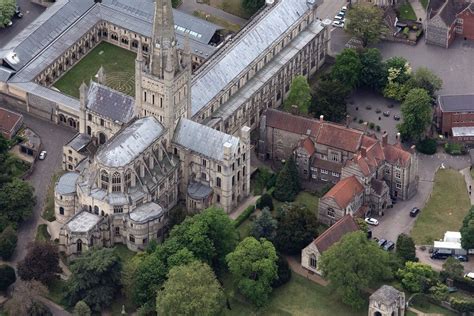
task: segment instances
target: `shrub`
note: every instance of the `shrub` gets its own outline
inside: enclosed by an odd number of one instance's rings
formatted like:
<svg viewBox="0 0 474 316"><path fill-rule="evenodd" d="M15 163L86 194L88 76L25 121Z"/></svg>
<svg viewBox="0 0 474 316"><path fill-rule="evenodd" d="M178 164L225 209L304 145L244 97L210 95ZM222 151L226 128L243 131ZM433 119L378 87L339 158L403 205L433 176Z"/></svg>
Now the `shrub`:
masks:
<svg viewBox="0 0 474 316"><path fill-rule="evenodd" d="M16 281L16 276L15 271L11 266L7 265L1 265L0 268L0 291L6 291L8 287Z"/></svg>
<svg viewBox="0 0 474 316"><path fill-rule="evenodd" d="M453 297L452 297L450 301L451 307L459 312L464 313L469 312L473 312L474 310L474 301L469 301Z"/></svg>
<svg viewBox="0 0 474 316"><path fill-rule="evenodd" d="M416 149L420 152L424 154L431 155L435 154L437 149L437 145L436 140L428 138L425 139L421 141L416 144Z"/></svg>
<svg viewBox="0 0 474 316"><path fill-rule="evenodd" d="M379 132L381 131L381 128L378 124L376 127L376 131Z"/></svg>
<svg viewBox="0 0 474 316"><path fill-rule="evenodd" d="M250 205L252 206L247 207L247 209L242 212L234 221L234 225L235 227L239 227L255 210L255 205Z"/></svg>
<svg viewBox="0 0 474 316"><path fill-rule="evenodd" d="M0 257L4 260L9 260L12 255L16 247L17 239L17 235L15 230L10 226L6 228L5 228L1 234L0 235Z"/></svg>
<svg viewBox="0 0 474 316"><path fill-rule="evenodd" d="M277 270L278 278L274 280L271 284L273 288L276 288L281 286L287 283L291 278L291 270L287 261L285 257L279 253L278 252Z"/></svg>
<svg viewBox="0 0 474 316"><path fill-rule="evenodd" d="M445 144L445 150L448 154L453 155L461 155L465 154L465 149L463 145L461 144L448 142L448 143Z"/></svg>
<svg viewBox="0 0 474 316"><path fill-rule="evenodd" d="M361 119L359 119L358 122L360 124L364 123L365 122Z"/></svg>
<svg viewBox="0 0 474 316"><path fill-rule="evenodd" d="M271 210L270 211L274 209L273 202L273 200L270 194L264 194L257 200L256 207L256 208L261 210L266 207L267 207Z"/></svg>

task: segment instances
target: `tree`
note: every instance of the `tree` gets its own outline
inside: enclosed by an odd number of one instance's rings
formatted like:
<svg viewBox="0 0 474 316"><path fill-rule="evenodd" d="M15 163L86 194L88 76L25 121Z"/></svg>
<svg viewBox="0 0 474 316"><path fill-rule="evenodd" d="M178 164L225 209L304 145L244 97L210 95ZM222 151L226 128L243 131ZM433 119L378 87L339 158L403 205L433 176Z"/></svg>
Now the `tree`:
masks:
<svg viewBox="0 0 474 316"><path fill-rule="evenodd" d="M278 250L284 253L291 254L297 254L313 240L317 237L318 225L317 219L314 211L310 211L306 206L295 203L287 204L281 207L277 216L278 225L275 240L275 244Z"/></svg>
<svg viewBox="0 0 474 316"><path fill-rule="evenodd" d="M59 256L58 247L54 244L46 242L35 242L30 248L24 259L18 265L18 273L20 278L26 281L33 280L37 280L46 285L57 278L57 274L63 272L59 265Z"/></svg>
<svg viewBox="0 0 474 316"><path fill-rule="evenodd" d="M244 8L248 15L252 15L258 11L265 3L265 0L243 0L242 5L243 9Z"/></svg>
<svg viewBox="0 0 474 316"><path fill-rule="evenodd" d="M16 276L15 271L11 266L3 264L4 265L0 265L0 292L3 292L7 290L9 286L15 282L16 280Z"/></svg>
<svg viewBox="0 0 474 316"><path fill-rule="evenodd" d="M185 207L178 205L170 210L169 214L168 225L170 229L174 227L176 225L182 223L185 219L187 215L187 211Z"/></svg>
<svg viewBox="0 0 474 316"><path fill-rule="evenodd" d="M233 276L242 295L251 301L255 305L259 307L263 306L267 302L272 289L271 284L277 277L277 255L274 247L272 243L264 239L257 240L253 237L248 237L238 244L234 252L228 254L226 258L229 270Z"/></svg>
<svg viewBox="0 0 474 316"><path fill-rule="evenodd" d="M389 259L387 252L383 251L376 243L368 239L365 233L361 231L345 234L340 241L332 246L322 254L320 261L320 266L323 273L324 277L330 280L330 284L342 298L343 303L351 306L356 309L360 309L365 305L364 294L365 290L380 281L391 277L391 271L388 265Z"/></svg>
<svg viewBox="0 0 474 316"><path fill-rule="evenodd" d="M399 269L397 274L400 279L402 284L405 289L412 293L420 293L425 292L433 285L437 282L436 278L436 274L430 266L422 263L406 261L404 269Z"/></svg>
<svg viewBox="0 0 474 316"><path fill-rule="evenodd" d="M273 281L271 285L273 288L277 288L287 283L291 278L291 273L292 273L287 260L286 259L281 253L277 253L278 258L277 263L277 273L278 277Z"/></svg>
<svg viewBox="0 0 474 316"><path fill-rule="evenodd" d="M293 157L290 157L281 170L278 174L275 185L275 188L273 192L273 197L280 201L294 201L300 189L300 185L297 167Z"/></svg>
<svg viewBox="0 0 474 316"><path fill-rule="evenodd" d="M360 39L362 42L363 48L370 44L377 43L380 39L382 35L387 31L383 19L383 11L378 7L370 5L356 4L348 11L347 15L346 30L352 35Z"/></svg>
<svg viewBox="0 0 474 316"><path fill-rule="evenodd" d="M403 233L398 236L396 244L396 253L404 262L409 261L416 261L416 250L415 245L413 239L409 236Z"/></svg>
<svg viewBox="0 0 474 316"><path fill-rule="evenodd" d="M453 257L449 257L443 264L443 271L447 277L451 278L462 277L462 276L464 272L464 268L460 261L456 259Z"/></svg>
<svg viewBox="0 0 474 316"><path fill-rule="evenodd" d="M382 91L387 83L387 70L382 60L382 56L379 50L375 48L370 48L364 50L360 55L360 59L362 66L359 79L359 83L361 86L369 88L375 91Z"/></svg>
<svg viewBox="0 0 474 316"><path fill-rule="evenodd" d="M110 305L116 294L120 291L121 285L121 263L119 257L114 253L114 249L108 248L93 249L85 253L73 261L70 266L72 274L67 287L66 295L70 305L75 305L78 301L82 300L95 311L100 311L102 307Z"/></svg>
<svg viewBox="0 0 474 316"><path fill-rule="evenodd" d="M0 256L3 260L7 260L10 259L13 254L16 247L17 239L17 235L15 230L10 226L9 226L3 230L0 234Z"/></svg>
<svg viewBox="0 0 474 316"><path fill-rule="evenodd" d="M467 250L472 249L474 248L474 207L471 207L471 208L468 213L463 220L463 222L462 226L460 230L461 236L461 244L463 248Z"/></svg>
<svg viewBox="0 0 474 316"><path fill-rule="evenodd" d="M47 288L41 283L38 281L20 281L22 280L16 282L14 288L11 299L5 303L5 309L9 315L32 315L32 309L34 309L39 302L39 298L46 295L48 292Z"/></svg>
<svg viewBox="0 0 474 316"><path fill-rule="evenodd" d="M8 24L7 23L11 21L12 16L14 15L16 2L15 0L0 0L0 28L4 27Z"/></svg>
<svg viewBox="0 0 474 316"><path fill-rule="evenodd" d="M386 60L385 64L387 71L387 80L390 82L396 82L400 84L403 84L411 78L411 72L412 70L409 63L406 59L402 57L396 56Z"/></svg>
<svg viewBox="0 0 474 316"><path fill-rule="evenodd" d="M162 290L158 292L157 298L156 308L159 315L218 315L224 306L225 298L223 291L212 270L206 263L195 261L187 265L177 266L171 269L168 276L168 280L165 282Z"/></svg>
<svg viewBox="0 0 474 316"><path fill-rule="evenodd" d="M261 213L253 223L251 230L251 235L258 239L261 238L265 238L272 241L276 234L277 222L273 217L271 213L268 208L264 208Z"/></svg>
<svg viewBox="0 0 474 316"><path fill-rule="evenodd" d="M91 314L91 310L87 304L83 301L82 300L77 302L74 308L73 315L74 316L90 316Z"/></svg>
<svg viewBox="0 0 474 316"><path fill-rule="evenodd" d="M339 81L331 78L322 78L319 82L315 92L315 96L311 105L310 112L314 114L314 116L318 117L322 115L328 120L334 122L339 122L345 119L347 112L347 106L346 101L351 90Z"/></svg>
<svg viewBox="0 0 474 316"><path fill-rule="evenodd" d="M429 69L425 67L419 67L413 74L412 79L416 87L421 88L427 90L430 96L433 97L437 91L441 89L443 83L441 79Z"/></svg>
<svg viewBox="0 0 474 316"><path fill-rule="evenodd" d="M273 209L273 200L270 194L266 193L265 193L258 199L256 204L256 208L262 210L265 208L268 208L271 212Z"/></svg>
<svg viewBox="0 0 474 316"><path fill-rule="evenodd" d="M357 224L360 230L364 232L364 233L368 233L369 229L369 226L365 220L361 218L355 218Z"/></svg>
<svg viewBox="0 0 474 316"><path fill-rule="evenodd" d="M417 88L418 89L412 89L407 95L401 107L401 111L403 118L403 122L397 125L397 127L404 139L409 139L417 141L423 136L427 129L431 125L432 119L432 112L430 104L431 99L426 90Z"/></svg>
<svg viewBox="0 0 474 316"><path fill-rule="evenodd" d="M361 75L362 68L362 64L359 55L355 49L345 49L336 56L336 60L334 65L331 71L331 77L337 80L343 84L346 88L351 89L355 88L359 83L359 79Z"/></svg>
<svg viewBox="0 0 474 316"><path fill-rule="evenodd" d="M311 89L309 85L306 77L300 75L294 78L291 84L290 91L288 96L284 103L284 108L289 112L295 104L298 108L300 113L307 114L309 107L311 103L312 96L311 95Z"/></svg>
<svg viewBox="0 0 474 316"><path fill-rule="evenodd" d="M35 200L33 194L33 187L28 183L17 178L13 178L12 181L4 185L0 190L0 213L8 218L8 220L16 224L20 223L31 216L33 207L35 204Z"/></svg>

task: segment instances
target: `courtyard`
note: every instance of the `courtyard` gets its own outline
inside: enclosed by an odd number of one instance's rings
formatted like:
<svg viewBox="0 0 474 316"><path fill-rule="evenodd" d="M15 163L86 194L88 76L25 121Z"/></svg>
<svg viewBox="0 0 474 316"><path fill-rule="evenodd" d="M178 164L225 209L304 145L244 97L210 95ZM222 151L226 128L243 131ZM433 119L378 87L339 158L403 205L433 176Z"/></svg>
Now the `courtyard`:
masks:
<svg viewBox="0 0 474 316"><path fill-rule="evenodd" d="M106 79L106 85L113 89L129 95L134 96L135 90L134 62L136 57L135 53L106 42L102 42L80 61L54 84L54 87L64 93L77 98L79 97L79 87L84 81L87 85L91 79L94 80L99 69L102 65L105 69Z"/></svg>

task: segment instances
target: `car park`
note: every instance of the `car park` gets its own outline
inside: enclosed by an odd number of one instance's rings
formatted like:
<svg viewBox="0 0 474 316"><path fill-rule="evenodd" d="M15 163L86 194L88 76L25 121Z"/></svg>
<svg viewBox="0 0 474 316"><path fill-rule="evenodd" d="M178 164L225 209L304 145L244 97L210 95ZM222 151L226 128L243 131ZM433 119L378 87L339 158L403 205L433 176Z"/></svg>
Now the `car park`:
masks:
<svg viewBox="0 0 474 316"><path fill-rule="evenodd" d="M417 215L420 211L420 209L416 207L414 207L410 212L410 216L412 217L416 217Z"/></svg>
<svg viewBox="0 0 474 316"><path fill-rule="evenodd" d="M454 258L461 262L468 262L469 260L467 255L457 255L455 256L454 257Z"/></svg>
<svg viewBox="0 0 474 316"><path fill-rule="evenodd" d="M379 224L378 220L377 220L373 218L365 218L365 221L367 224L377 226Z"/></svg>
<svg viewBox="0 0 474 316"><path fill-rule="evenodd" d="M390 111L384 111L383 114L385 117L389 117L390 115Z"/></svg>
<svg viewBox="0 0 474 316"><path fill-rule="evenodd" d="M382 239L381 239L377 242L379 246L379 247L383 247L387 241L388 240Z"/></svg>
<svg viewBox="0 0 474 316"><path fill-rule="evenodd" d="M341 9L342 12L346 12L347 11L347 7L345 6L344 5Z"/></svg>
<svg viewBox="0 0 474 316"><path fill-rule="evenodd" d="M387 241L383 247L384 250L386 251L390 251L394 249L395 245L395 243L391 241Z"/></svg>
<svg viewBox="0 0 474 316"><path fill-rule="evenodd" d="M43 150L39 155L39 160L44 160L46 158L47 152Z"/></svg>
<svg viewBox="0 0 474 316"><path fill-rule="evenodd" d="M343 22L339 20L335 20L334 22L333 20L332 26L342 28L344 27L344 22Z"/></svg>

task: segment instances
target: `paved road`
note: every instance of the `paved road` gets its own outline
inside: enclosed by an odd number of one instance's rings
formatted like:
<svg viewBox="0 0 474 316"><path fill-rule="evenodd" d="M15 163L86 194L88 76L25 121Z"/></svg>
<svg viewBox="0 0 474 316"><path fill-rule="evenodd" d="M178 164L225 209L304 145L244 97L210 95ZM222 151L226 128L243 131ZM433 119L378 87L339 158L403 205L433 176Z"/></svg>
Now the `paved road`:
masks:
<svg viewBox="0 0 474 316"><path fill-rule="evenodd" d="M37 203L34 208L32 217L20 226L18 233L18 240L16 249L10 261L12 264L16 264L23 259L27 251L27 245L35 239L36 231L37 226L40 220L41 213L45 202L47 192L51 177L61 166L62 156L62 146L76 133L68 128L54 124L48 121L34 117L29 114L23 113L25 125L38 133L41 138L44 150L48 152L47 158L43 161L37 161L33 172L27 180L34 186Z"/></svg>
<svg viewBox="0 0 474 316"><path fill-rule="evenodd" d="M43 7L33 3L29 0L17 0L18 5L20 6L21 10L24 14L23 18L21 19L14 18L13 21L14 22L12 26L0 30L0 48L2 47L18 34L40 15L45 9Z"/></svg>
<svg viewBox="0 0 474 316"><path fill-rule="evenodd" d="M196 11L201 11L206 13L223 19L235 24L242 26L246 24L248 21L244 19L226 12L222 10L203 3L199 3L195 0L184 0L178 9L182 11L192 15Z"/></svg>

